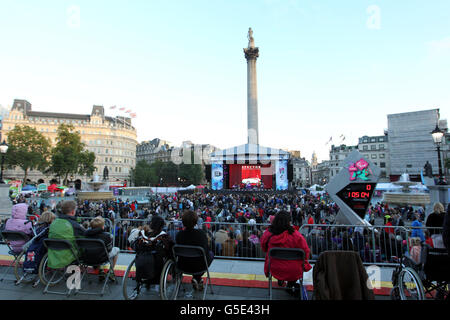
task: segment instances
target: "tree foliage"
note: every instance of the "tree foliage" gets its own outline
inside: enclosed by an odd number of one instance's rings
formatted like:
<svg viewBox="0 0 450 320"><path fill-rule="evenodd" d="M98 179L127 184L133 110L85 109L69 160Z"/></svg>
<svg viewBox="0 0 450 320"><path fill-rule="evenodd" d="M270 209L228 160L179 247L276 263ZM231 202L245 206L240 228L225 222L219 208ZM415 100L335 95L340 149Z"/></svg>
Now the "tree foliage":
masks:
<svg viewBox="0 0 450 320"><path fill-rule="evenodd" d="M23 126L17 125L8 134L8 143L9 147L7 153L6 158L8 166L19 166L24 172L23 184L26 184L27 176L29 171L35 169L42 171L44 171L48 165L48 159L50 155L50 150L51 146L50 141L34 128L27 126Z"/></svg>
<svg viewBox="0 0 450 320"><path fill-rule="evenodd" d="M88 175L92 174L95 169L94 165L95 159L95 153L84 150L86 146L81 142L81 138L79 132L73 132L74 128L72 125L61 124L58 128L57 133L57 142L51 153L51 163L49 171L64 179L64 184L66 184L68 176L74 174Z"/></svg>
<svg viewBox="0 0 450 320"><path fill-rule="evenodd" d="M137 163L135 168L131 170L130 178L132 182L134 182L135 186L173 186L178 185L181 183L186 186L192 184L199 184L203 182L204 178L204 174L202 166L198 164L193 165L189 164L183 164L177 165L172 162L166 162L156 161L150 164L142 160Z"/></svg>

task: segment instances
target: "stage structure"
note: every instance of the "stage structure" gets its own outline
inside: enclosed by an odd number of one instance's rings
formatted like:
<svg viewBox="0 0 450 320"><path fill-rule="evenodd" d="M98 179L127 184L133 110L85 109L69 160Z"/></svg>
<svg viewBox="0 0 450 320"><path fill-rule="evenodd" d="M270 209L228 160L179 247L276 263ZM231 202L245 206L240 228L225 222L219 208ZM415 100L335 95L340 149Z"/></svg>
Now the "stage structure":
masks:
<svg viewBox="0 0 450 320"><path fill-rule="evenodd" d="M344 161L343 169L326 185L325 190L339 207L340 209L336 217L336 224L371 225L364 218L372 197L380 175L381 169L374 165L370 160L363 157L358 150L353 150Z"/></svg>
<svg viewBox="0 0 450 320"><path fill-rule="evenodd" d="M268 148L253 144L246 144L236 147L217 151L211 154L211 185L213 190L232 189L248 190L257 189L287 190L289 185L288 176L288 163L290 155L288 152L278 149Z"/></svg>
<svg viewBox="0 0 450 320"><path fill-rule="evenodd" d="M288 173L290 155L288 152L278 149L263 147L259 145L258 117L257 82L256 71L256 61L259 56L259 48L255 47L255 43L253 35L253 30L249 27L248 36L248 47L244 49L244 54L247 61L247 125L248 135L247 144L223 150L217 151L211 154L211 185L213 190L231 189L236 190L288 190L289 184Z"/></svg>

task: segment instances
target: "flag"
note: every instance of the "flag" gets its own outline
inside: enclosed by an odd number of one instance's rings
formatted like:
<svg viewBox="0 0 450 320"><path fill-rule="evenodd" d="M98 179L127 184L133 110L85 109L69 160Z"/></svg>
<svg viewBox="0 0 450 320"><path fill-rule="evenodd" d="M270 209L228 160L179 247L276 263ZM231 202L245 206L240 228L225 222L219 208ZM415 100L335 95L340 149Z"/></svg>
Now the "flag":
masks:
<svg viewBox="0 0 450 320"><path fill-rule="evenodd" d="M122 111L125 110L125 107L120 108L118 109Z"/></svg>
<svg viewBox="0 0 450 320"><path fill-rule="evenodd" d="M116 109L116 106L111 106L110 109Z"/></svg>
<svg viewBox="0 0 450 320"><path fill-rule="evenodd" d="M131 118L136 118L136 113L130 113Z"/></svg>
<svg viewBox="0 0 450 320"><path fill-rule="evenodd" d="M329 140L325 145L328 145L332 140L332 135Z"/></svg>
<svg viewBox="0 0 450 320"><path fill-rule="evenodd" d="M130 113L131 111L132 110L129 110L125 111L125 113Z"/></svg>

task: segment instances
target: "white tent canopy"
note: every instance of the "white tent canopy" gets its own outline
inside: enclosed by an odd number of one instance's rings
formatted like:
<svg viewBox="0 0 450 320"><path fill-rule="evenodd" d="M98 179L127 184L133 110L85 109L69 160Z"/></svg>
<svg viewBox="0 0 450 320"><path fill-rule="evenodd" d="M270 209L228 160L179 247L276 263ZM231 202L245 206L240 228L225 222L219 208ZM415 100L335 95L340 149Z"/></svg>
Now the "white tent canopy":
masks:
<svg viewBox="0 0 450 320"><path fill-rule="evenodd" d="M387 190L392 190L402 188L401 186L393 184L394 183L377 183L375 190L382 190L380 191Z"/></svg>

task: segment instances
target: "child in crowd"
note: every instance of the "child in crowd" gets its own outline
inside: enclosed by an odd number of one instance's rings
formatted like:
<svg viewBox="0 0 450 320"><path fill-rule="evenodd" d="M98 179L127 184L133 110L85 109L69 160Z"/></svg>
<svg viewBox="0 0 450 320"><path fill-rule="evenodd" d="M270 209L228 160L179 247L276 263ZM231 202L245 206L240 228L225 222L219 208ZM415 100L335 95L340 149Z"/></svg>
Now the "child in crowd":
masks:
<svg viewBox="0 0 450 320"><path fill-rule="evenodd" d="M112 260L112 265L109 267L114 270L118 257L120 250L119 248L113 246L112 235L104 231L105 221L101 216L96 216L90 223L90 229L86 231L85 236L88 238L100 239L104 242L108 252L109 256ZM110 274L110 281L116 281L114 274ZM97 253L91 252L89 253L93 255L101 256L103 254L100 252Z"/></svg>
<svg viewBox="0 0 450 320"><path fill-rule="evenodd" d="M418 237L413 237L409 239L410 241L410 258L417 263L420 263L422 246L421 243L421 239Z"/></svg>

